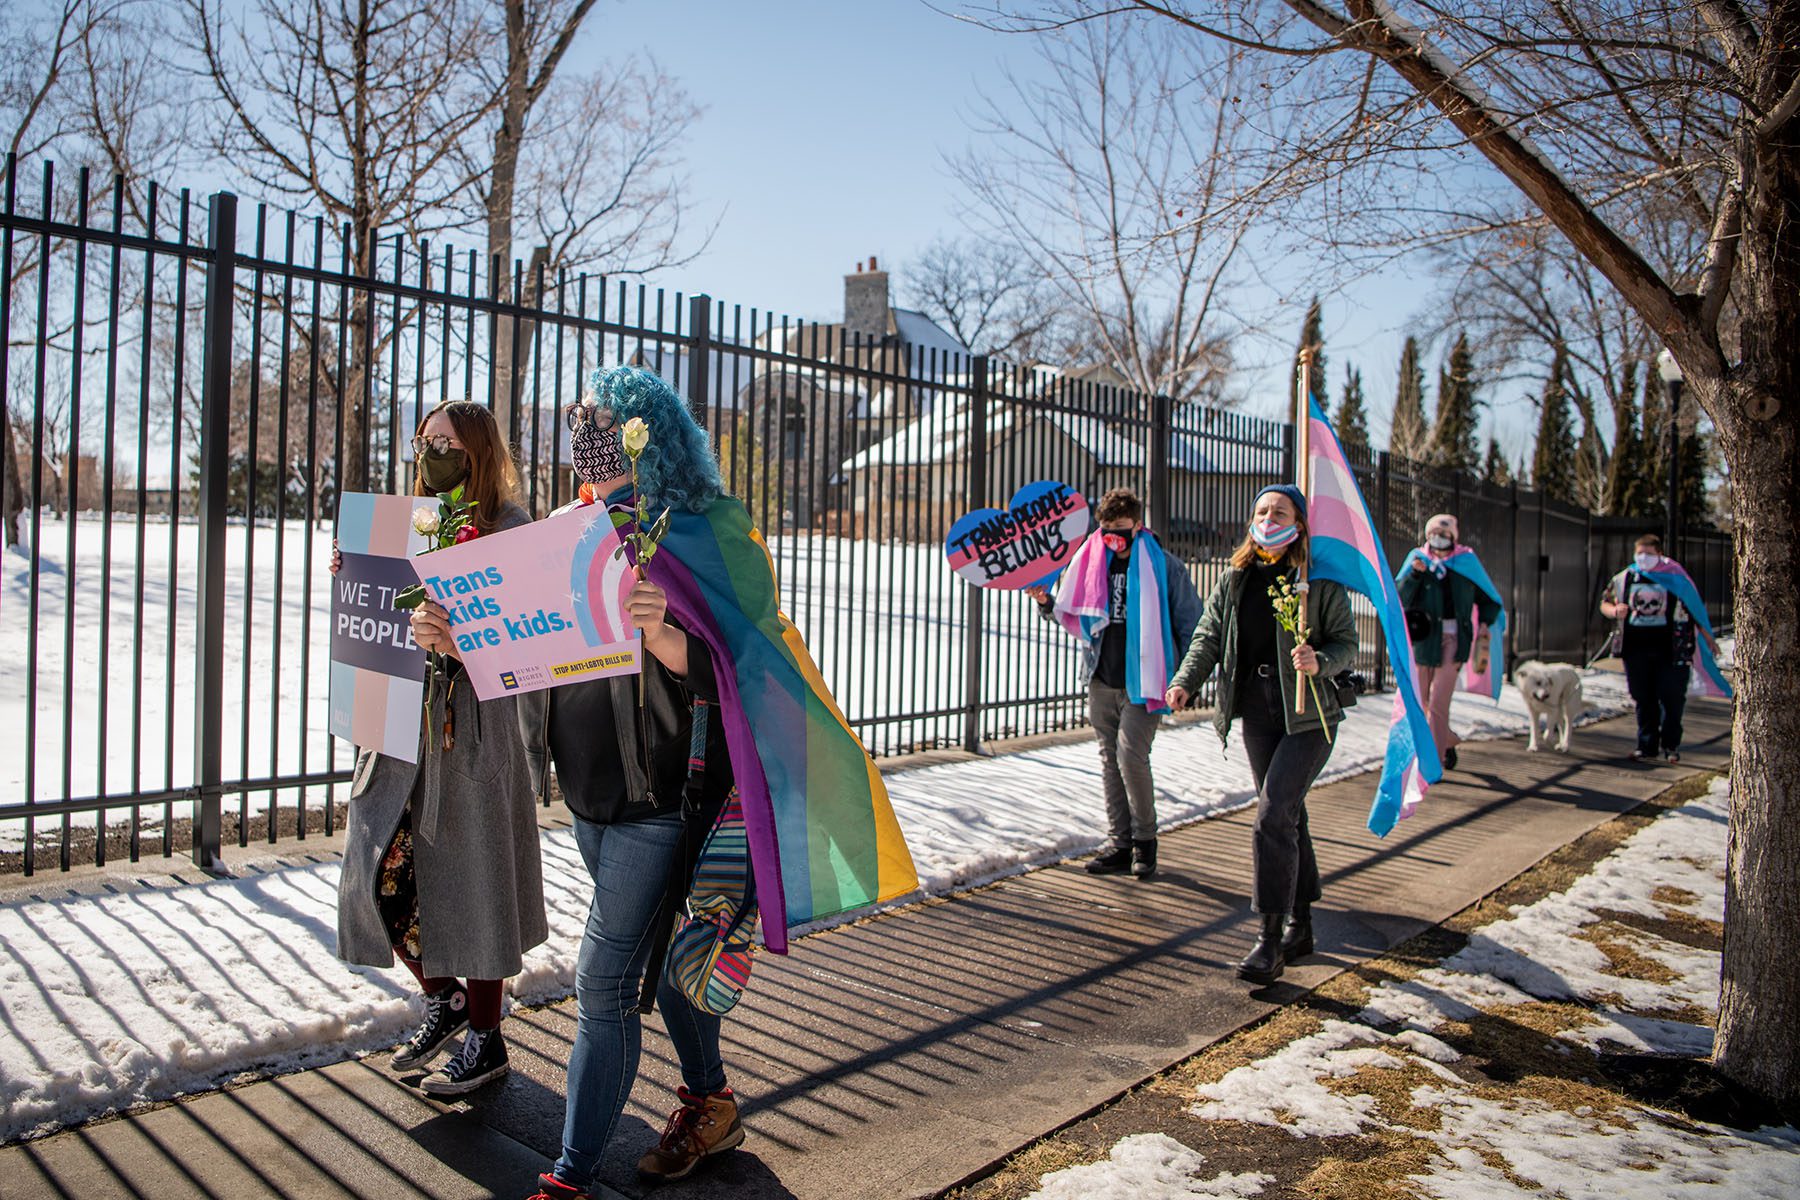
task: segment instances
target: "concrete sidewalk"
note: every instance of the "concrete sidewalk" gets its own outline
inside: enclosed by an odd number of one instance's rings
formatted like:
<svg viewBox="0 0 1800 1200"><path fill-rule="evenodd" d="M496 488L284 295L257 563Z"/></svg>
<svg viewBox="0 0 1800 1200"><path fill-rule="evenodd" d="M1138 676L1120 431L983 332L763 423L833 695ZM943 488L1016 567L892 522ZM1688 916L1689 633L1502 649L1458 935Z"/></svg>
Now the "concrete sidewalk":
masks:
<svg viewBox="0 0 1800 1200"><path fill-rule="evenodd" d="M1201 822L1162 838L1162 871L1153 881L1088 877L1075 862L802 939L789 956L760 958L753 987L725 1027L727 1067L745 1105L747 1144L690 1181L658 1190L667 1197L905 1197L934 1195L1357 962L1462 909L1566 842L1696 770L1723 769L1729 757L1730 712L1723 704L1690 705L1690 743L1680 768L1627 763L1633 732L1629 716L1582 729L1573 756L1526 753L1523 739L1464 744L1461 769L1383 843L1364 830L1372 774L1315 790L1309 809L1327 892L1318 914L1321 952L1272 988L1252 993L1231 972L1253 936L1248 907L1250 813ZM507 1025L515 1071L505 1083L463 1105L433 1104L371 1059L249 1084L0 1150L0 1197L23 1196L524 1196L557 1149L562 1119L562 1074L574 1028L574 1003L514 1013ZM604 1178L621 1193L643 1195L630 1166L661 1129L677 1074L656 1017L646 1021L644 1071L614 1142Z"/></svg>

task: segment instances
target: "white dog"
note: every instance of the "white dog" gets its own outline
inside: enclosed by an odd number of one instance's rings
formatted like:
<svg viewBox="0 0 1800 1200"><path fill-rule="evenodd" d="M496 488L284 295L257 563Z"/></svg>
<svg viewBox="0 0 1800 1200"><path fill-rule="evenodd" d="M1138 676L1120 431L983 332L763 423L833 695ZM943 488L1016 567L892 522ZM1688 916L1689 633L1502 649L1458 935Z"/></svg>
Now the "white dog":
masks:
<svg viewBox="0 0 1800 1200"><path fill-rule="evenodd" d="M1534 659L1517 665L1514 671L1514 681L1524 697L1530 719L1529 751L1540 750L1540 718L1543 722L1542 737L1547 739L1553 730L1557 734L1556 749L1560 752L1569 752L1571 734L1577 720L1591 707L1583 700L1580 676L1576 668L1567 664L1549 664Z"/></svg>

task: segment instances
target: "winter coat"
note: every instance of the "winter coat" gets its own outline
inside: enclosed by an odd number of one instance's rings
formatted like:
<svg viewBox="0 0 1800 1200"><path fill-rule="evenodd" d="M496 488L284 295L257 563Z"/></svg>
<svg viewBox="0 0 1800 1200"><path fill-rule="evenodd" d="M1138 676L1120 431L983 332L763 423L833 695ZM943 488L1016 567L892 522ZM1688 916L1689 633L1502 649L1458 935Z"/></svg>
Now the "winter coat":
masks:
<svg viewBox="0 0 1800 1200"><path fill-rule="evenodd" d="M1451 607L1457 621L1454 663L1468 662L1472 651L1474 632L1470 614L1476 610L1483 627L1492 627L1500 606L1471 580L1454 570L1446 570L1442 577L1429 570L1415 571L1408 567L1402 571L1398 586L1398 594L1405 609L1421 611L1429 618L1428 629L1412 643L1415 661L1422 666L1434 667L1442 665L1443 617L1444 592L1448 587Z"/></svg>
<svg viewBox="0 0 1800 1200"><path fill-rule="evenodd" d="M1277 623L1276 634L1278 678L1282 692L1287 733L1293 734L1322 728L1325 722L1335 726L1343 715L1330 677L1351 666L1359 644L1348 592L1334 581L1312 580L1308 594L1310 634L1307 641L1314 648L1319 664L1316 688L1309 691L1305 713L1294 713L1296 674L1291 668L1292 636ZM1213 724L1224 744L1236 715L1237 667L1237 610L1249 572L1235 567L1227 569L1214 587L1172 684L1194 694L1217 667L1220 675L1217 704Z"/></svg>
<svg viewBox="0 0 1800 1200"><path fill-rule="evenodd" d="M717 705L718 697L710 650L698 637L687 634L689 674L677 679L651 655L645 655L643 678L645 696L642 726L648 731L653 778L647 777L640 733L638 674L624 675L568 684L519 696L518 712L533 792L543 799L549 794L550 727L559 697L569 697L577 689L605 692L610 704L610 727L593 731L596 737L609 737L611 745L592 745L595 758L603 757L624 772L624 805L602 805L564 790L563 799L573 815L602 825L674 811L681 805L690 763L693 701L699 699ZM716 812L733 783L721 720L715 714L708 727L708 768L705 778L705 797Z"/></svg>
<svg viewBox="0 0 1800 1200"><path fill-rule="evenodd" d="M519 731L516 696L478 702L458 663L450 662L454 686L447 701L454 715L455 742L450 752L440 749L444 699L440 691L430 728L422 729L420 761L414 764L366 750L359 753L348 810L338 909L338 957L352 963L385 968L395 961L376 898L382 860L403 815L410 809L418 899L422 970L426 975L500 979L518 974L523 953L547 939L536 806ZM495 533L530 523L525 511L512 505L494 522Z"/></svg>

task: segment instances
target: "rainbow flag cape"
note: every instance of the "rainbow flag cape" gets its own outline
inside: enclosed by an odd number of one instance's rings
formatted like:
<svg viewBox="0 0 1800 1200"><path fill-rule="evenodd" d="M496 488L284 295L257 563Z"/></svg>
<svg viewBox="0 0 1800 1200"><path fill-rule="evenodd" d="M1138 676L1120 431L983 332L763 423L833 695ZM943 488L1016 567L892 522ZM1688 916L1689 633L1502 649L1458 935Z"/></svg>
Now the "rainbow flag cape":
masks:
<svg viewBox="0 0 1800 1200"><path fill-rule="evenodd" d="M1733 693L1719 666L1713 649L1714 635L1705 605L1691 576L1677 561L1664 556L1653 570L1639 573L1666 589L1678 600L1706 634L1704 638L1696 638L1696 656L1700 670L1694 673L1690 689L1700 694L1721 698L1731 698Z"/></svg>
<svg viewBox="0 0 1800 1200"><path fill-rule="evenodd" d="M1129 700L1154 712L1168 711L1164 696L1176 664L1168 604L1167 559L1155 537L1145 528L1133 539L1126 583L1126 643L1136 651L1127 655L1126 692ZM1108 569L1111 552L1097 535L1085 539L1064 571L1055 597L1054 615L1070 634L1089 643L1097 639L1108 622Z"/></svg>
<svg viewBox="0 0 1800 1200"><path fill-rule="evenodd" d="M1459 684L1462 689L1498 700L1504 675L1502 638L1506 627L1506 615L1503 598L1472 548L1458 543L1447 557L1439 559L1416 547L1411 550L1394 578L1398 581L1404 579L1415 558L1423 561L1427 570L1440 574L1444 571L1454 571L1468 579L1499 606L1498 615L1490 629L1490 652L1485 667L1477 672L1473 655L1464 665ZM1476 643L1484 632L1476 608L1468 614L1459 615L1458 619L1472 621Z"/></svg>
<svg viewBox="0 0 1800 1200"><path fill-rule="evenodd" d="M1366 824L1378 836L1385 836L1401 817L1411 812L1428 786L1442 778L1442 767L1418 691L1403 609L1371 516L1340 445L1316 400L1309 401L1309 482L1308 509L1310 572L1313 578L1333 580L1371 599L1384 633L1397 688L1383 770Z"/></svg>
<svg viewBox="0 0 1800 1200"><path fill-rule="evenodd" d="M772 558L740 501L723 496L702 513L673 512L669 530L646 568L648 577L667 591L669 611L710 649L720 694L718 708L743 809L756 888L765 919L764 938L768 950L785 954L789 928L905 895L918 887L916 872L878 770L833 700L797 629L780 613Z"/></svg>

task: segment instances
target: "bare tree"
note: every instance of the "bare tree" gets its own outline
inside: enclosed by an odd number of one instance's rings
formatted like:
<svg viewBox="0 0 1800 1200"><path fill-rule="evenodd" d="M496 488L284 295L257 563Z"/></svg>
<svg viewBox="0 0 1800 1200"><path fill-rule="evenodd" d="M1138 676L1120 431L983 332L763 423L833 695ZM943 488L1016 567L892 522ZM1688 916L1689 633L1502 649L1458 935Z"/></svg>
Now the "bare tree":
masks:
<svg viewBox="0 0 1800 1200"><path fill-rule="evenodd" d="M1780 1100L1800 1099L1800 889L1792 882L1800 851L1800 678L1786 658L1800 639L1800 613L1787 592L1800 562L1800 338L1800 257L1792 253L1791 215L1800 204L1800 0L1689 0L1648 9L1589 0L1507 0L1442 8L1384 0L1137 3L1202 37L1292 64L1314 107L1339 123L1315 148L1350 177L1399 160L1430 168L1472 149L1505 190L1566 239L1674 355L1693 394L1713 422L1732 485L1737 561L1738 670L1732 777L1734 789L1721 1002L1714 1061L1726 1076ZM1439 177L1457 201L1412 214L1413 240L1446 240L1515 220L1483 203L1483 179L1445 170ZM1701 247L1698 259L1684 259L1683 244Z"/></svg>
<svg viewBox="0 0 1800 1200"><path fill-rule="evenodd" d="M0 13L0 122L21 196L30 196L42 160L60 165L60 184L49 194L50 216L72 223L84 209L80 186L69 187L86 172L117 181L125 215L141 220L144 172L170 160L180 132L173 122L181 87L160 61L152 67L147 47L156 45L161 12L143 0L53 0L49 3L12 5ZM49 262L41 261L43 239L19 238L0 284L11 292L16 313L29 311L35 288L46 288L51 324L4 331L11 345L44 358L48 390L41 423L32 415L37 402L30 390L10 389L0 450L8 458L0 482L0 506L6 545L19 542L18 517L27 503L17 454L29 454L25 430L44 443L34 473L51 472L50 501L61 511L65 466L80 459L82 438L93 433L68 421L69 400L60 391L85 368L68 360L75 350L73 308L62 301L89 283L75 274L73 248L67 240L52 242ZM140 279L117 279L121 308L128 311L145 300ZM105 306L90 306L85 328L91 330L105 323ZM88 197L99 207L102 195L90 181ZM88 358L100 353L97 343L88 343Z"/></svg>
<svg viewBox="0 0 1800 1200"><path fill-rule="evenodd" d="M1228 282L1257 210L1245 198L1264 177L1263 135L1248 115L1262 107L1241 52L1171 38L1140 21L1082 23L1046 34L1039 48L1046 70L1045 83L1007 77L1012 102L986 101L973 124L983 143L951 161L952 171L970 192L969 223L1008 253L1038 264L1103 354L1138 391L1189 400L1217 394L1230 365L1229 345L1243 321L1227 307Z"/></svg>
<svg viewBox="0 0 1800 1200"><path fill-rule="evenodd" d="M186 0L202 72L220 108L219 120L211 127L212 151L262 188L312 208L346 230L353 270L364 275L373 271L380 233L400 231L412 242L433 232L473 183L456 151L499 100L469 68L489 55L493 32L471 0L258 0L252 22L228 24L217 0ZM348 450L339 470L344 490L367 487L365 377L379 356L368 292L354 288L349 299L350 352L344 374L330 373L330 391Z"/></svg>
<svg viewBox="0 0 1800 1200"><path fill-rule="evenodd" d="M700 112L677 82L648 58L626 57L590 74L559 73L568 49L594 0L496 0L504 15L502 77L495 81L500 100L487 120L492 134L468 140L458 153L486 234L495 291L533 307L542 301L539 282L564 272L596 267L610 274L643 274L687 263L703 250L712 233L705 229L687 245L690 208L685 198L679 148ZM503 321L496 327L494 348L496 416L510 430L535 335L534 323ZM530 245L526 256L515 253L520 237Z"/></svg>
<svg viewBox="0 0 1800 1200"><path fill-rule="evenodd" d="M1055 329L1062 314L1058 298L1042 270L1016 248L979 238L966 237L957 239L939 238L927 246L916 261L902 269L902 298L936 321L972 352L1030 362L1049 361L1057 351Z"/></svg>

